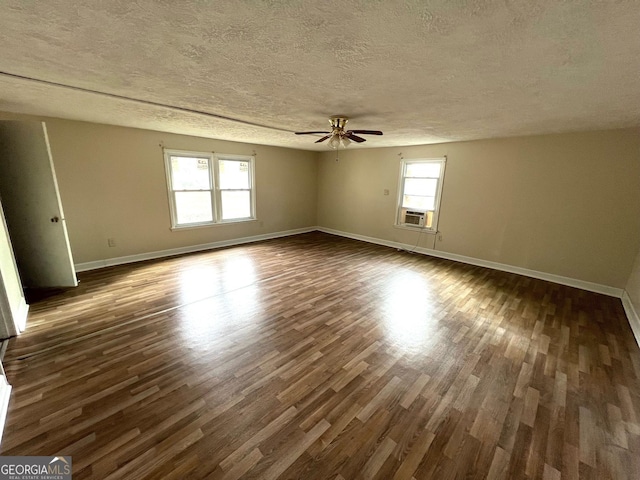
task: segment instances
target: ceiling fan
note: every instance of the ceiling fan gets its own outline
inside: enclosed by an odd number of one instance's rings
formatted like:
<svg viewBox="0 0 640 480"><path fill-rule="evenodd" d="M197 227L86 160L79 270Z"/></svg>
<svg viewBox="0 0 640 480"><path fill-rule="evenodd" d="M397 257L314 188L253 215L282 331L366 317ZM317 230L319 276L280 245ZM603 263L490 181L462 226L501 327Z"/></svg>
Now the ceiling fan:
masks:
<svg viewBox="0 0 640 480"><path fill-rule="evenodd" d="M317 131L295 132L296 135L315 134L327 134L314 143L321 143L328 139L329 139L328 145L332 148L336 149L341 145L346 148L352 141L359 143L365 142L367 140L355 134L374 135L383 135L383 131L371 130L345 130L345 127L348 121L348 117L344 116L330 116L329 120L331 127L331 131Z"/></svg>

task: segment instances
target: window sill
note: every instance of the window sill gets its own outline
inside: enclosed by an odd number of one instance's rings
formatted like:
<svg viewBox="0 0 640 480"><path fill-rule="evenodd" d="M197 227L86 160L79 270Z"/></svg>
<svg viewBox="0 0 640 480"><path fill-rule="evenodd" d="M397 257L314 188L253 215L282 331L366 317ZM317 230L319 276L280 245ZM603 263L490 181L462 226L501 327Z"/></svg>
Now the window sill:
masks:
<svg viewBox="0 0 640 480"><path fill-rule="evenodd" d="M395 223L394 228L412 231L418 231L423 233L430 234L434 235L437 234L437 229L427 228L426 227L414 226L402 225L396 224Z"/></svg>
<svg viewBox="0 0 640 480"><path fill-rule="evenodd" d="M174 226L169 229L172 231L177 231L197 229L225 226L226 225L233 225L254 222L258 220L255 218L248 218L250 219L245 219L224 221L213 223L187 225Z"/></svg>

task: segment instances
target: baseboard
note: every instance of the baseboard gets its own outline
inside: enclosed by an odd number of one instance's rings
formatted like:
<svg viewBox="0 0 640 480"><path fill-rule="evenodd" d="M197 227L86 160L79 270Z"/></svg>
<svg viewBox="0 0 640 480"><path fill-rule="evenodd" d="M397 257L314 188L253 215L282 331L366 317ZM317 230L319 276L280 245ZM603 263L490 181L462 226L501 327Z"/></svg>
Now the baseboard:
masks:
<svg viewBox="0 0 640 480"><path fill-rule="evenodd" d="M623 305L626 315L639 347L640 347L640 316L636 310L627 291L625 290L622 296L622 301Z"/></svg>
<svg viewBox="0 0 640 480"><path fill-rule="evenodd" d="M395 248L413 251L423 254L436 257L507 272L552 282L610 296L622 299L623 289L617 288L557 275L499 263L427 248L418 247L416 248L412 245L389 241L383 239L350 233L323 227L319 227L316 229L322 232Z"/></svg>
<svg viewBox="0 0 640 480"><path fill-rule="evenodd" d="M107 259L75 264L76 272L92 270L113 266L166 257L183 254L249 243L283 237L316 231L318 227L308 227L304 228L290 230L232 239L209 243L170 249Z"/></svg>
<svg viewBox="0 0 640 480"><path fill-rule="evenodd" d="M9 405L10 396L12 388L7 382L4 374L0 376L0 443L1 445L2 436L4 429L6 419Z"/></svg>

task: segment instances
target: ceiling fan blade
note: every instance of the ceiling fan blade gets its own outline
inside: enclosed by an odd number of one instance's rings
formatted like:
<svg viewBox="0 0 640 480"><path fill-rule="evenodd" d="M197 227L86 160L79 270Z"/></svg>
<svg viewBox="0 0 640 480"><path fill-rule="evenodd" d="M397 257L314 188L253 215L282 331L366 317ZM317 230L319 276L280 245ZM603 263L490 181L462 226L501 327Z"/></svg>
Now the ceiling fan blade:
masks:
<svg viewBox="0 0 640 480"><path fill-rule="evenodd" d="M381 131L369 130L350 130L347 133L365 134L370 135L383 135L383 132Z"/></svg>
<svg viewBox="0 0 640 480"><path fill-rule="evenodd" d="M295 132L296 135L315 134L327 134L332 132L322 131L307 131L305 132Z"/></svg>
<svg viewBox="0 0 640 480"><path fill-rule="evenodd" d="M329 134L321 138L315 142L313 143L320 143L326 140L332 136L332 134Z"/></svg>
<svg viewBox="0 0 640 480"><path fill-rule="evenodd" d="M353 134L353 131L348 131L343 135L349 139L358 143L361 143L366 141L366 139L360 137Z"/></svg>

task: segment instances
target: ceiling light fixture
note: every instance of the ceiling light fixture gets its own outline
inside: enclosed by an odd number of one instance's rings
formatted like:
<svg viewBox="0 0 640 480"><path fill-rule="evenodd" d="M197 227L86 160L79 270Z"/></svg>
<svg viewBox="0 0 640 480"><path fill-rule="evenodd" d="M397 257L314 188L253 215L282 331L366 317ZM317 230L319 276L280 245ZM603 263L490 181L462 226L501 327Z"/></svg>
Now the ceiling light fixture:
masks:
<svg viewBox="0 0 640 480"><path fill-rule="evenodd" d="M337 132L334 132L329 140L327 144L330 148L335 149L341 147L345 148L349 146L351 142L345 135Z"/></svg>
<svg viewBox="0 0 640 480"><path fill-rule="evenodd" d="M341 145L344 149L349 146L351 142L344 133L334 132L329 140L327 144L331 149L338 149Z"/></svg>

